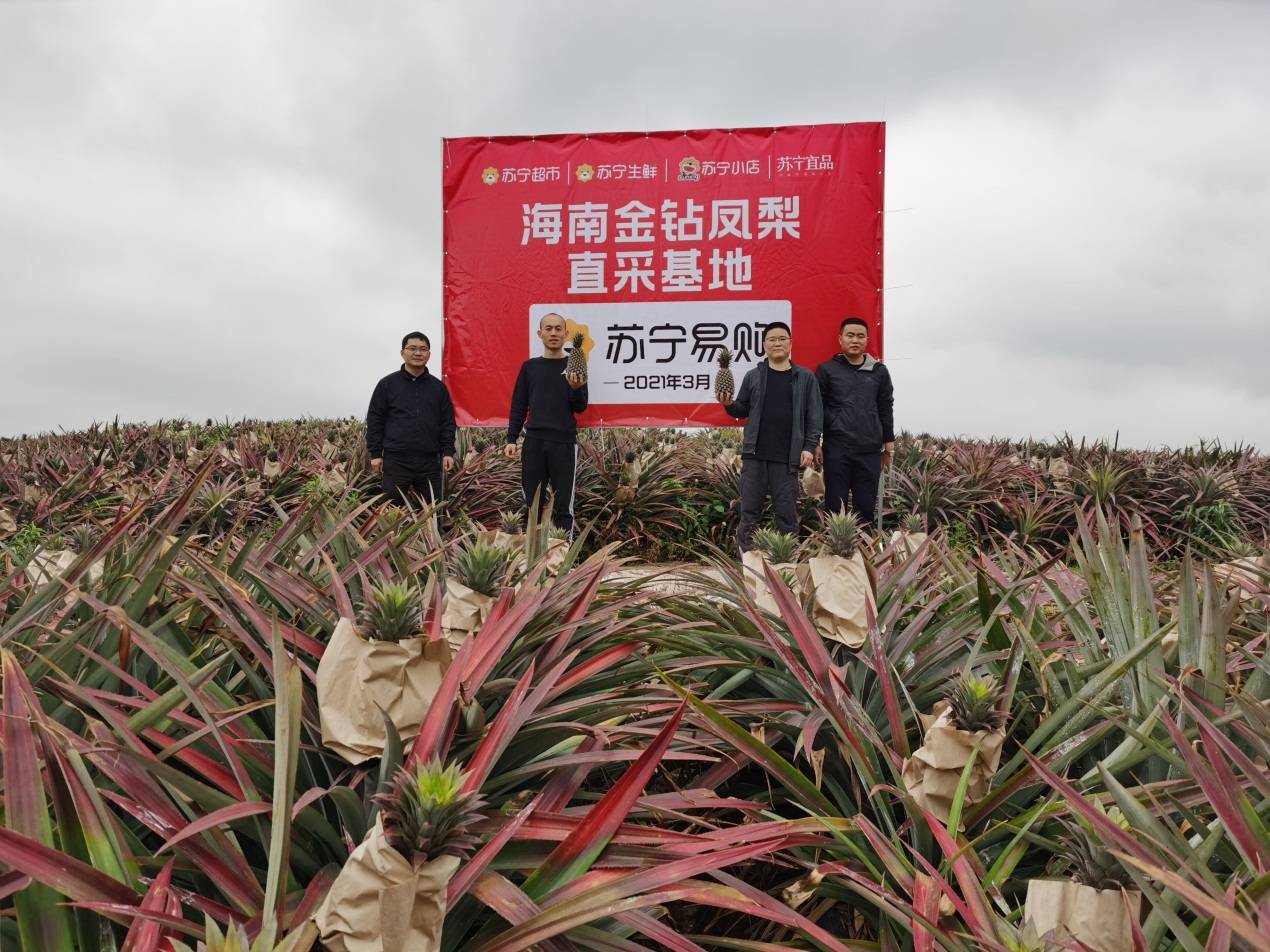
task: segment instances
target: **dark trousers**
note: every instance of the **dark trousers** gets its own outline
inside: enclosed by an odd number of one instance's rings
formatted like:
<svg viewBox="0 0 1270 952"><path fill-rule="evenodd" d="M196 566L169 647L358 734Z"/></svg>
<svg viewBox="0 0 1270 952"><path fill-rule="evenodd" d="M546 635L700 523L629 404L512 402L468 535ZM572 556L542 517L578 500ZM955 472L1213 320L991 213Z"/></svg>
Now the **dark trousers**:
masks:
<svg viewBox="0 0 1270 952"><path fill-rule="evenodd" d="M797 470L786 463L744 457L740 481L740 518L738 534L739 547L743 553L751 548L753 535L762 516L765 499L770 496L778 531L796 535L798 528L797 497L798 485Z"/></svg>
<svg viewBox="0 0 1270 952"><path fill-rule="evenodd" d="M573 511L576 480L576 466L577 448L575 443L561 443L526 437L523 442L521 453L522 463L522 487L526 510L533 502L537 493L540 507L546 503L549 488L554 495L552 522L557 528L572 531L574 523Z"/></svg>
<svg viewBox="0 0 1270 952"><path fill-rule="evenodd" d="M850 509L855 512L866 526L874 522L881 469L881 451L865 452L846 451L827 444L824 448L824 469L826 490L824 500L824 508L827 513L836 513L846 505L850 495Z"/></svg>
<svg viewBox="0 0 1270 952"><path fill-rule="evenodd" d="M396 459L384 456L382 474L382 492L385 498L398 504L403 504L407 493L415 493L429 503L442 501L443 485L440 456L411 459Z"/></svg>

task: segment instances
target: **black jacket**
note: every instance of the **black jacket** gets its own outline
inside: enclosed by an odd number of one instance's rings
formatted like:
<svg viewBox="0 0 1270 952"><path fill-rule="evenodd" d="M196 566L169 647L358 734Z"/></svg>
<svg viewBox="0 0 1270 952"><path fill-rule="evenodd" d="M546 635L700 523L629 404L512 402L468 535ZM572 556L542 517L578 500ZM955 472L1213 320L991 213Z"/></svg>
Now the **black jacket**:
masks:
<svg viewBox="0 0 1270 952"><path fill-rule="evenodd" d="M840 352L819 366L815 374L820 387L824 411L824 443L852 452L877 452L883 444L894 440L893 408L893 387L887 368L866 353L863 364L852 366Z"/></svg>
<svg viewBox="0 0 1270 952"><path fill-rule="evenodd" d="M403 365L401 369L381 379L373 391L366 419L368 452L372 459L386 456L400 460L407 460L454 455L456 426L453 405L446 385L426 370L417 378L408 373Z"/></svg>
<svg viewBox="0 0 1270 952"><path fill-rule="evenodd" d="M822 421L822 413L820 393L813 375L807 368L792 364L793 378L793 418L790 422L790 442L788 462L791 467L798 467L802 451L813 452L819 443ZM742 455L755 453L757 445L767 378L767 362L764 360L745 374L734 401L723 408L732 417L746 420L742 441Z"/></svg>
<svg viewBox="0 0 1270 952"><path fill-rule="evenodd" d="M507 443L516 443L523 427L526 436L551 442L574 444L576 438L576 422L574 416L588 407L588 388L586 384L574 391L565 379L564 372L567 358L534 357L522 363L514 388L509 416Z"/></svg>

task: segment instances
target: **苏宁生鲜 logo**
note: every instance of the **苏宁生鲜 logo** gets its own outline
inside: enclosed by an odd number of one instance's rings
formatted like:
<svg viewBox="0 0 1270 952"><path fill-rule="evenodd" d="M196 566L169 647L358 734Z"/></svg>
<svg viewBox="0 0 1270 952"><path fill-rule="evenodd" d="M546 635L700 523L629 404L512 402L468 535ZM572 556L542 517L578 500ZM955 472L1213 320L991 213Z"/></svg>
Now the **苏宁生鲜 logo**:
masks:
<svg viewBox="0 0 1270 952"><path fill-rule="evenodd" d="M495 167L486 167L483 171L481 176L482 180L488 187L498 183L500 176L500 170Z"/></svg>
<svg viewBox="0 0 1270 952"><path fill-rule="evenodd" d="M700 160L692 156L688 156L681 159L678 167L679 171L678 180L682 182L696 182L700 180L701 166Z"/></svg>
<svg viewBox="0 0 1270 952"><path fill-rule="evenodd" d="M583 164L578 166L575 174L578 182L583 183L589 182L593 180L595 173L593 166L589 164Z"/></svg>

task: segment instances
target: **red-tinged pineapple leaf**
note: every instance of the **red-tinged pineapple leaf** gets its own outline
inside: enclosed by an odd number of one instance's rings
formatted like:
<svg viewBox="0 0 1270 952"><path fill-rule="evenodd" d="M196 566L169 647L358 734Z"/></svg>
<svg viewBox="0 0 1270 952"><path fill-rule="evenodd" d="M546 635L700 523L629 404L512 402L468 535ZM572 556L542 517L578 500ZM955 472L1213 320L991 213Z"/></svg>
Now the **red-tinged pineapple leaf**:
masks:
<svg viewBox="0 0 1270 952"><path fill-rule="evenodd" d="M912 893L914 910L920 914L920 919L915 917L912 923L914 944L914 952L934 952L936 943L935 935L925 926L924 922L933 922L938 920L938 910L941 891L936 887L932 878L924 874L918 873L915 879Z"/></svg>
<svg viewBox="0 0 1270 952"><path fill-rule="evenodd" d="M998 942L995 917L990 908L990 902L982 888L982 873L976 869L970 858L970 847L959 847L949 832L935 816L928 811L922 810L931 831L951 865L970 915L967 921L978 939L990 942Z"/></svg>
<svg viewBox="0 0 1270 952"><path fill-rule="evenodd" d="M162 924L153 920L137 918L131 925L126 936L120 952L149 952L160 947L160 940L164 938L165 930ZM169 913L169 907L171 875L175 860L170 859L151 883L141 903L141 911ZM176 910L179 915L179 902Z"/></svg>
<svg viewBox="0 0 1270 952"><path fill-rule="evenodd" d="M76 901L96 901L117 902L132 906L138 905L140 898L134 890L75 858L15 832L0 828L0 863L19 869L36 881Z"/></svg>
<svg viewBox="0 0 1270 952"><path fill-rule="evenodd" d="M1220 922L1259 952L1270 952L1270 939L1255 923L1239 914L1235 909L1228 907L1224 898L1214 897L1203 891L1182 877L1151 862L1141 860L1134 856L1112 849L1112 854L1120 861L1131 865L1162 883L1177 894L1196 911L1213 918L1215 923Z"/></svg>
<svg viewBox="0 0 1270 952"><path fill-rule="evenodd" d="M168 839L155 850L156 854L170 849L188 838L238 819L269 812L272 805L261 801L251 801L232 805L212 812L190 823Z"/></svg>
<svg viewBox="0 0 1270 952"><path fill-rule="evenodd" d="M6 650L0 648L0 684L3 688L2 721L0 732L3 749L0 761L4 782L4 831L53 852L53 834L45 794L43 772L38 761L32 720L43 716L30 684L14 656ZM14 902L20 936L25 947L54 950L69 949L72 943L70 918L65 909L59 906L54 887L25 864L2 860L16 869L30 874L37 881L15 895Z"/></svg>
<svg viewBox="0 0 1270 952"><path fill-rule="evenodd" d="M0 874L0 901L2 901L15 893L24 889L32 883L32 878L27 874L16 870Z"/></svg>
<svg viewBox="0 0 1270 952"><path fill-rule="evenodd" d="M687 706L685 700L640 757L586 814L576 828L525 881L523 889L530 898L539 899L550 894L554 889L584 873L602 852L642 792L670 745Z"/></svg>

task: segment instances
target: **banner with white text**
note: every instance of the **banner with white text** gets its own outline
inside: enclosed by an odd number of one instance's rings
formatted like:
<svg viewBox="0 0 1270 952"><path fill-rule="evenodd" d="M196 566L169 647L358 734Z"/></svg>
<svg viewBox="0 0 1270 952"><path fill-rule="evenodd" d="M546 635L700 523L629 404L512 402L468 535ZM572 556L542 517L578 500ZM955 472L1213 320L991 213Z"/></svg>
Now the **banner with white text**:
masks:
<svg viewBox="0 0 1270 952"><path fill-rule="evenodd" d="M838 327L845 316L863 317L870 325L870 351L881 358L884 124L860 123L751 129L447 139L443 141L445 378L461 425L500 425L506 423L514 381L522 360L543 353L535 332L543 314L558 313L587 339L590 409L579 418L582 425L722 425L734 423L714 401L713 380L721 347L733 350L736 380L763 358L762 330L775 320L791 325L794 362L813 368L836 352Z"/></svg>

